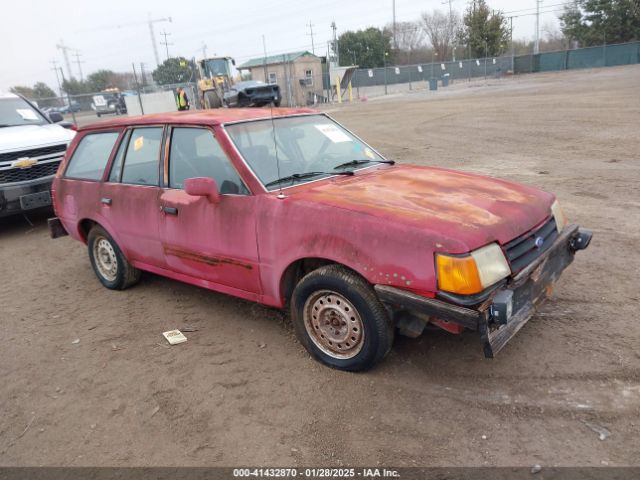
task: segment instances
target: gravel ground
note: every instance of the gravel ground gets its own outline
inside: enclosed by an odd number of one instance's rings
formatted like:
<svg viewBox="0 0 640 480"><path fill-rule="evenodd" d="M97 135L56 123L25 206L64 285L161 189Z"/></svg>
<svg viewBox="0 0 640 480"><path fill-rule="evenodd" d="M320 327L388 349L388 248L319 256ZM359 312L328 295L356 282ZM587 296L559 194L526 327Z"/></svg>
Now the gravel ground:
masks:
<svg viewBox="0 0 640 480"><path fill-rule="evenodd" d="M493 361L484 359L476 334L451 335L443 331L429 332L418 339L398 338L386 362L367 374L350 374L328 369L311 360L296 340L291 325L281 312L149 274L133 289L116 293L103 288L92 274L84 246L68 238L49 240L44 215L31 215L32 227L21 217L0 220L0 315L3 332L0 353L0 465L289 465L446 466L469 465L638 465L640 446L640 321L638 310L640 219L640 134L640 66L534 75L456 85L432 95L422 91L333 108L332 115L390 157L403 162L444 166L494 175L555 191L571 220L593 229L595 236L590 249L580 254L556 287L556 294ZM159 333L185 325L197 327L186 344L168 348ZM600 441L599 426L611 434Z"/></svg>

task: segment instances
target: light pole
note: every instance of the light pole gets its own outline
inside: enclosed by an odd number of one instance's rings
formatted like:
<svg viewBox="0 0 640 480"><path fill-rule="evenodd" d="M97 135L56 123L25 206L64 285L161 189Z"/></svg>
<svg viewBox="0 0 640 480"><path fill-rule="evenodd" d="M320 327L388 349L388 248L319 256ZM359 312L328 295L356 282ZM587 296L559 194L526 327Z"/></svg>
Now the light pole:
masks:
<svg viewBox="0 0 640 480"><path fill-rule="evenodd" d="M434 50L432 52L431 73L431 78L434 78L434 72L435 56L436 58L438 54L439 53L435 52L435 47Z"/></svg>

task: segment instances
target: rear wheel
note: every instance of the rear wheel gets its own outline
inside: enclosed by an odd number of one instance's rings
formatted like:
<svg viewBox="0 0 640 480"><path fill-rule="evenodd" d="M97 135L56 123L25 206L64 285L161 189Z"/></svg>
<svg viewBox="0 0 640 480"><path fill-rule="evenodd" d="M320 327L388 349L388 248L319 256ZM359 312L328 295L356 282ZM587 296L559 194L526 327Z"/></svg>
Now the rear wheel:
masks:
<svg viewBox="0 0 640 480"><path fill-rule="evenodd" d="M140 270L132 266L128 261L116 243L106 231L101 227L97 225L90 230L87 241L89 257L95 274L103 285L107 288L117 290L122 290L138 282L141 274Z"/></svg>
<svg viewBox="0 0 640 480"><path fill-rule="evenodd" d="M369 369L382 359L390 350L393 340L393 329L385 309L376 296L370 285L363 279L340 265L328 265L306 275L298 284L293 292L291 306L292 318L297 335L301 342L314 358L334 368L350 371L360 371Z"/></svg>

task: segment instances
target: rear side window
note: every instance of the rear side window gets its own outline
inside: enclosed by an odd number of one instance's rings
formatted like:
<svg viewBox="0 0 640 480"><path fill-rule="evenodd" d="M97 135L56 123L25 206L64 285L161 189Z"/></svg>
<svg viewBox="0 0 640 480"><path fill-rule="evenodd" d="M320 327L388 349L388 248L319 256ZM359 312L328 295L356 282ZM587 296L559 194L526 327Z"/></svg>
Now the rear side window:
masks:
<svg viewBox="0 0 640 480"><path fill-rule="evenodd" d="M70 178L90 180L100 180L119 134L118 132L107 132L103 133L93 133L84 136L76 148L67 168L65 173L65 177Z"/></svg>
<svg viewBox="0 0 640 480"><path fill-rule="evenodd" d="M169 161L169 186L173 188L182 189L185 179L196 177L206 177L215 179L221 194L235 194L248 195L249 191L245 186L227 157L210 130L202 128L185 128L175 127L172 131Z"/></svg>
<svg viewBox="0 0 640 480"><path fill-rule="evenodd" d="M133 130L129 141L124 162L121 181L123 183L145 185L158 185L159 173L159 154L162 141L163 127L147 127Z"/></svg>

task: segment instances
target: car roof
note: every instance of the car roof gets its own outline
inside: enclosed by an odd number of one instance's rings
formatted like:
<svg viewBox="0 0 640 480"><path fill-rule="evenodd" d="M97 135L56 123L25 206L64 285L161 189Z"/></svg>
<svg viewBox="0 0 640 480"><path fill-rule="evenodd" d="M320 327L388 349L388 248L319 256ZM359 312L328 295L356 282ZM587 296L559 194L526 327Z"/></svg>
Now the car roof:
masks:
<svg viewBox="0 0 640 480"><path fill-rule="evenodd" d="M217 125L227 123L271 118L271 114L276 117L315 113L321 113L316 110L307 108L241 108L237 109L227 108L205 110L161 113L138 116L115 118L90 124L80 128L79 131L145 125L162 124L166 123L177 124Z"/></svg>

